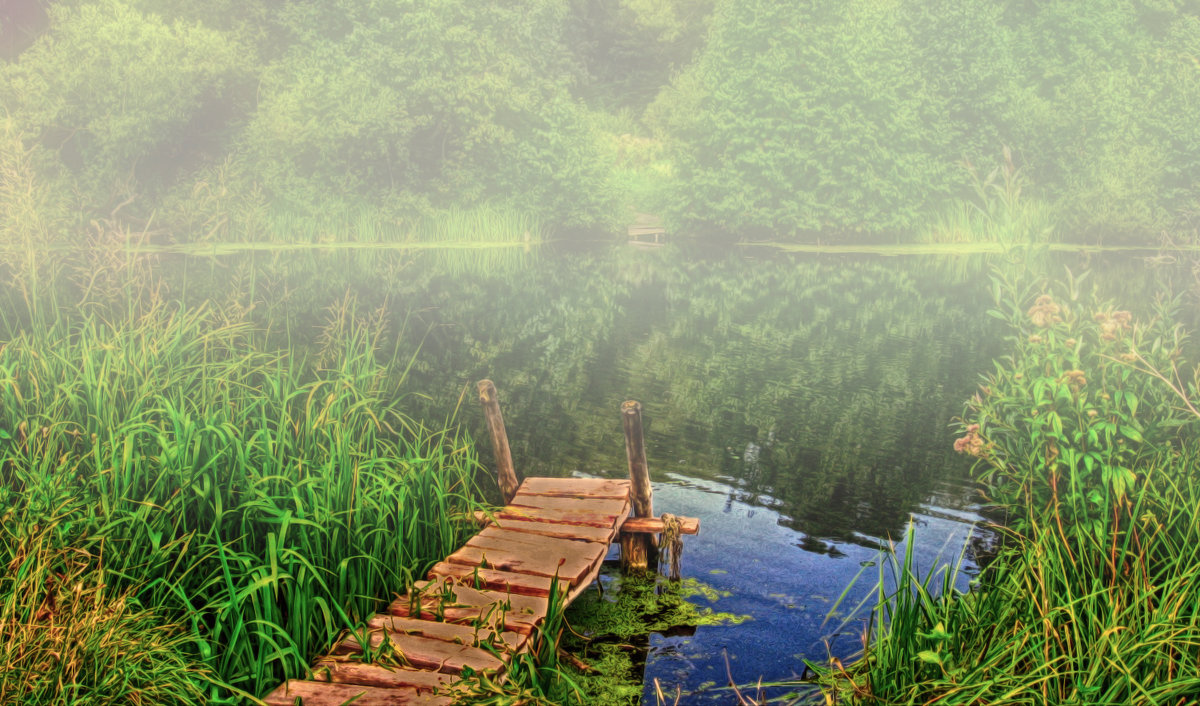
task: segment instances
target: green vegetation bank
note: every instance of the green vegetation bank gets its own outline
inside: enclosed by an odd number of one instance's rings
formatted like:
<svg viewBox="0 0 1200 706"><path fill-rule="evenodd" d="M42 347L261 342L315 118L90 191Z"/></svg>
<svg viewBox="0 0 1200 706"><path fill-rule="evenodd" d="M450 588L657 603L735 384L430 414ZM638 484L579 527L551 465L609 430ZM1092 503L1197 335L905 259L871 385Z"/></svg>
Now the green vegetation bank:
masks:
<svg viewBox="0 0 1200 706"><path fill-rule="evenodd" d="M966 594L955 589L953 572L916 566L911 553L884 562L861 660L847 670L817 667L829 693L863 704L1185 704L1200 698L1200 534L1195 515L1200 496L1200 367L1186 362L1187 334L1175 321L1174 302L1160 301L1154 316L1139 322L1129 312L1081 293L1077 280L1050 293L996 281L998 308L992 313L1012 323L1011 353L999 360L966 408L955 449L976 459L975 474L998 523L999 547Z"/></svg>
<svg viewBox="0 0 1200 706"><path fill-rule="evenodd" d="M534 0L516 5L459 1L181 2L174 0L20 0L0 18L5 60L0 69L0 159L9 185L1 199L4 241L80 244L92 219L109 218L164 242L420 238L423 218L456 211L513 210L561 233L583 229L613 232L639 210L661 214L682 233L779 240L1014 240L1122 238L1145 242L1194 231L1200 169L1200 8L1188 0L1103 0L1095 3L874 0L847 3L710 0Z"/></svg>

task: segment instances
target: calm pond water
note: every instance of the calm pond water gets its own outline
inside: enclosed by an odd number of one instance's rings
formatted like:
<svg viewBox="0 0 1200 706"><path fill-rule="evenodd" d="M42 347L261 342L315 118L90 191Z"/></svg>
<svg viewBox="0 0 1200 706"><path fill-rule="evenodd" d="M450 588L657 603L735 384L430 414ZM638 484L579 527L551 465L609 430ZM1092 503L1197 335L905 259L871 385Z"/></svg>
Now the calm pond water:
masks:
<svg viewBox="0 0 1200 706"><path fill-rule="evenodd" d="M729 703L727 669L738 684L787 679L803 672L803 661L850 656L860 647L855 624L840 632L828 613L849 582L913 521L918 562L923 570L956 558L979 515L967 480L968 462L953 453L950 423L1005 346L1003 325L985 314L991 305L989 266L1034 270L1065 278L1063 266L1093 270L1092 281L1134 312L1148 312L1153 294L1186 284L1191 274L1134 257L1043 256L1030 263L978 257L886 257L875 255L792 255L752 248L707 252L677 248L637 249L623 246L594 249L446 251L411 254L382 251L264 253L175 260L179 296L230 298L255 307L281 338L313 338L331 311L351 303L361 315L377 314L399 338L395 354L411 360L411 414L436 424L451 417L473 430L486 460L490 447L474 395L474 381L490 376L499 389L516 465L522 475L626 475L619 406L626 398L642 401L657 510L702 518L702 534L686 539L682 571L722 592L717 600L696 602L749 618L735 625L700 627L693 634L651 635L645 669L647 702L656 679L666 691L683 690L682 703ZM874 581L871 573L848 600L852 605Z"/></svg>

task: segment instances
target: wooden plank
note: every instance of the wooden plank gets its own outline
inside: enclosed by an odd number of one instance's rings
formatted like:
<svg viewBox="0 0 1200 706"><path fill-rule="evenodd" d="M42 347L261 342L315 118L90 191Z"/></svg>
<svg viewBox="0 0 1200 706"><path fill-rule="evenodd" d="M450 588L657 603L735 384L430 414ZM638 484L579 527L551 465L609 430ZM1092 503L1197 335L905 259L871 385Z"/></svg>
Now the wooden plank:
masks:
<svg viewBox="0 0 1200 706"><path fill-rule="evenodd" d="M485 565L489 568L550 577L557 575L575 585L596 562L602 561L608 550L608 544L540 536L492 527L488 527L470 539L464 547L447 558L448 562L469 565Z"/></svg>
<svg viewBox="0 0 1200 706"><path fill-rule="evenodd" d="M477 565L500 570L546 577L552 577L557 573L559 577L572 583L596 561L602 559L607 552L608 545L567 540L502 530L509 536L489 536L482 533L469 540L464 547L447 558L447 562L469 565ZM576 543L580 548L564 548L556 544L564 542Z"/></svg>
<svg viewBox="0 0 1200 706"><path fill-rule="evenodd" d="M414 688L420 692L431 693L434 688L444 688L458 681L458 676L432 671L365 663L353 660L326 657L318 661L313 670L312 680L322 682L330 682L387 688Z"/></svg>
<svg viewBox="0 0 1200 706"><path fill-rule="evenodd" d="M576 600L582 592L586 590L597 578L601 570L603 563L603 558L596 562L590 571L575 585L571 589L566 598L564 605L568 606Z"/></svg>
<svg viewBox="0 0 1200 706"><path fill-rule="evenodd" d="M480 566L496 570L522 573L548 578L556 576L572 585L578 582L598 559L579 556L569 556L560 554L536 553L526 545L485 540L483 545L472 539L472 543L447 556L446 562L469 568Z"/></svg>
<svg viewBox="0 0 1200 706"><path fill-rule="evenodd" d="M602 498L625 498L629 496L630 481L626 479L545 478L528 478L521 485L518 492L527 494L572 497L584 496Z"/></svg>
<svg viewBox="0 0 1200 706"><path fill-rule="evenodd" d="M299 698L305 706L341 706L349 701L355 706L408 706L414 704L425 706L448 706L453 703L453 698L407 688L383 688L348 684L295 680L289 680L262 699L269 706L294 706Z"/></svg>
<svg viewBox="0 0 1200 706"><path fill-rule="evenodd" d="M509 506L496 511L495 516L499 519L505 519L546 522L607 528L615 526L620 518L610 514L601 514L515 506Z"/></svg>
<svg viewBox="0 0 1200 706"><path fill-rule="evenodd" d="M456 564L444 561L437 564L431 569L428 577L432 579L440 577L453 579L469 587L525 595L545 597L549 595L553 582L551 577L480 567L478 563ZM560 590L564 594L569 588L569 581L559 580Z"/></svg>
<svg viewBox="0 0 1200 706"><path fill-rule="evenodd" d="M368 627L424 636L476 647L487 645L503 650L518 651L524 647L526 636L510 631L496 632L485 626L472 626L407 618L383 613L375 616L366 622Z"/></svg>
<svg viewBox="0 0 1200 706"><path fill-rule="evenodd" d="M423 636L374 628L369 634L371 648L379 648L387 639L393 645L397 659L408 666L451 674L458 674L468 667L478 672L496 674L503 672L506 665L503 660L485 649ZM362 652L362 645L351 635L333 647L331 654L336 655L356 654Z"/></svg>
<svg viewBox="0 0 1200 706"><path fill-rule="evenodd" d="M649 235L660 235L666 233L666 228L659 226L629 226L627 229L628 235L632 236Z"/></svg>
<svg viewBox="0 0 1200 706"><path fill-rule="evenodd" d="M522 493L518 492L510 503L508 507L528 507L559 510L569 512L589 513L608 516L615 518L625 512L630 503L629 498L607 498L543 496Z"/></svg>
<svg viewBox="0 0 1200 706"><path fill-rule="evenodd" d="M533 546L534 551L550 551L563 554L589 555L595 552L603 552L606 548L603 543L592 542L571 538L560 538L541 536L516 531L494 526L485 528L466 541L469 546L472 542L485 542L494 540L520 543Z"/></svg>
<svg viewBox="0 0 1200 706"><path fill-rule="evenodd" d="M660 533L664 531L664 524L660 518L652 517L641 518L637 517L628 517L619 528L621 533ZM699 533L700 522L699 518L679 517L681 534L694 535Z"/></svg>
<svg viewBox="0 0 1200 706"><path fill-rule="evenodd" d="M610 544L616 535L616 528L594 527L579 525L570 525L555 523L496 518L490 518L483 511L477 511L474 518L481 524L494 526L515 531L551 537L574 539Z"/></svg>
<svg viewBox="0 0 1200 706"><path fill-rule="evenodd" d="M507 630L529 635L539 621L546 617L547 603L543 598L487 591L479 591L445 581L431 582L426 581L414 583L414 589L420 592L419 605L409 595L401 596L390 604L387 611L391 615L449 622L477 624L496 628L501 626ZM443 597L443 588L448 595L448 599Z"/></svg>

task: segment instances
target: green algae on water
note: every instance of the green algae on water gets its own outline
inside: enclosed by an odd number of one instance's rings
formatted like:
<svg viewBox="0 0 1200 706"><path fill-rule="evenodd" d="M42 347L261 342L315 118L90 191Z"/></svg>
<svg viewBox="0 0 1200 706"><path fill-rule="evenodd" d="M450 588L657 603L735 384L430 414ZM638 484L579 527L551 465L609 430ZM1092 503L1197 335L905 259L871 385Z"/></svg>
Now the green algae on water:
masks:
<svg viewBox="0 0 1200 706"><path fill-rule="evenodd" d="M638 704L642 695L644 663L651 634L705 626L736 625L748 620L750 616L717 611L694 600L700 598L709 603L730 595L690 577L673 583L662 577L613 577L603 591L587 591L567 611L567 619L572 631L564 636L563 648L591 667L591 671L573 673L572 677L585 693L587 703Z"/></svg>
<svg viewBox="0 0 1200 706"><path fill-rule="evenodd" d="M594 640L604 637L628 638L636 635L667 631L674 628L725 625L735 625L749 620L750 616L716 611L689 601L690 598L701 597L710 603L730 595L693 578L686 578L677 583L672 583L661 577L641 578L625 576L614 579L603 595L599 592L586 592L572 605L566 617L576 632Z"/></svg>

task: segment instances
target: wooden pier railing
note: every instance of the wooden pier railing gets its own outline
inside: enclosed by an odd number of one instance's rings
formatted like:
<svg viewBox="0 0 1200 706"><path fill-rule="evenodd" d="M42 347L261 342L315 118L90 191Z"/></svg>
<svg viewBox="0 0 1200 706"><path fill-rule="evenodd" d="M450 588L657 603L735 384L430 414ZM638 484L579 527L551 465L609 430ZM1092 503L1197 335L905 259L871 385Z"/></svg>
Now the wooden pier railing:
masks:
<svg viewBox="0 0 1200 706"><path fill-rule="evenodd" d="M431 569L427 577L369 621L364 635L375 650L388 643L395 658L386 665L361 662L362 644L354 637L347 638L318 660L308 680L288 680L263 699L272 706L333 706L350 702L357 706L398 706L406 704L451 704L448 690L465 669L502 679L513 657L528 648L538 625L547 615L551 591L556 588L567 606L595 580L612 543L621 542L623 569L645 569L653 555L656 535L664 531L664 520L650 516L652 506L642 438L640 404L627 401L622 409L631 479L529 478L520 483L512 465L494 386L486 379L478 386L497 452L500 485L507 505L492 513L476 513L484 529ZM682 534L698 534L699 520L678 518Z"/></svg>

